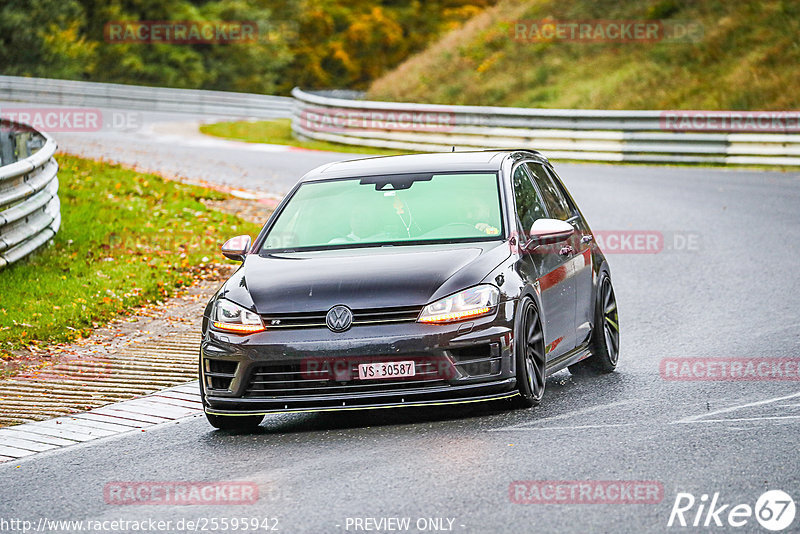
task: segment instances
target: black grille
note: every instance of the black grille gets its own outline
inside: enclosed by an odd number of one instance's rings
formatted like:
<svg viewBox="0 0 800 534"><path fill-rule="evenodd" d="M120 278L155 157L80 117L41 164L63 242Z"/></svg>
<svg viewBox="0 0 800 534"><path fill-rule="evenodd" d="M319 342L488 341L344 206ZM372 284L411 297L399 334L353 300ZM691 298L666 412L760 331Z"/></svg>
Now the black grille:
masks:
<svg viewBox="0 0 800 534"><path fill-rule="evenodd" d="M233 378L234 378L238 363L234 361L207 359L205 361L205 369L206 385L209 389L222 390L229 390Z"/></svg>
<svg viewBox="0 0 800 534"><path fill-rule="evenodd" d="M416 321L421 311L422 307L395 307L397 308L369 309L353 310L353 326L412 322ZM268 329L285 328L301 328L326 327L326 319L327 311L313 312L289 314L266 314L261 316Z"/></svg>
<svg viewBox="0 0 800 534"><path fill-rule="evenodd" d="M486 376L499 374L501 370L501 360L499 343L489 343L469 346L450 350L458 370L471 377Z"/></svg>
<svg viewBox="0 0 800 534"><path fill-rule="evenodd" d="M407 357L336 360L313 360L289 364L271 364L257 366L251 374L245 396L252 398L321 395L331 395L377 391L399 390L446 385L448 378L453 378L456 373L449 360L425 357ZM358 380L358 365L366 362L415 361L415 376L406 378L367 380Z"/></svg>

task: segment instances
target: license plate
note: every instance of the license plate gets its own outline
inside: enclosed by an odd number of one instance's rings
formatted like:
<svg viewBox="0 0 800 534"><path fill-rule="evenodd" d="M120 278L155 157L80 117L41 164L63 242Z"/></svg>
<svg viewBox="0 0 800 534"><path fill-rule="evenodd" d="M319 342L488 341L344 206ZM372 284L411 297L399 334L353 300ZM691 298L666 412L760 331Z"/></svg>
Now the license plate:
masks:
<svg viewBox="0 0 800 534"><path fill-rule="evenodd" d="M415 366L414 361L401 361L399 362L388 362L361 364L358 367L359 379L363 380L376 379L386 379L406 377L411 377L415 376Z"/></svg>

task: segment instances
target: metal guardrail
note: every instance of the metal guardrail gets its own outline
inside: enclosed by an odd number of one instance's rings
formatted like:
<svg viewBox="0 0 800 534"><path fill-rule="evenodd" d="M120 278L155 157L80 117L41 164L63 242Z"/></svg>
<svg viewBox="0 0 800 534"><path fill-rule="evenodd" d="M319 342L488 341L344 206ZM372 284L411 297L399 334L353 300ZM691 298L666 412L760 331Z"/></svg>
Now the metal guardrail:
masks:
<svg viewBox="0 0 800 534"><path fill-rule="evenodd" d="M434 105L352 100L359 94L344 92L308 93L296 88L292 91L293 98L230 92L163 88L36 78L0 76L0 99L72 106L128 109L256 118L292 117L292 129L298 137L354 145L420 151L485 148L529 148L537 150L554 159L620 162L800 165L800 112L781 112L795 126L782 133L752 133L714 128L714 133L665 128L665 111L632 111L576 110ZM683 112L715 114L719 112Z"/></svg>
<svg viewBox="0 0 800 534"><path fill-rule="evenodd" d="M57 174L58 166L53 156L57 147L55 141L46 134L38 132L24 125L5 121L0 123L0 270L26 256L48 242L58 231L61 221Z"/></svg>
<svg viewBox="0 0 800 534"><path fill-rule="evenodd" d="M453 149L498 148L525 148L538 150L552 159L621 162L744 164L767 165L800 165L800 133L758 133L670 131L664 111L624 111L541 109L413 104L340 99L306 92L296 88L291 92L296 100L291 127L297 137L354 145L417 151L448 151ZM798 131L800 112L781 112L795 126L785 131ZM683 112L714 115L720 112Z"/></svg>
<svg viewBox="0 0 800 534"><path fill-rule="evenodd" d="M240 116L258 118L272 118L289 117L293 106L293 98L285 97L218 91L178 89L52 79L9 76L0 76L0 99L72 106L187 113L202 115Z"/></svg>

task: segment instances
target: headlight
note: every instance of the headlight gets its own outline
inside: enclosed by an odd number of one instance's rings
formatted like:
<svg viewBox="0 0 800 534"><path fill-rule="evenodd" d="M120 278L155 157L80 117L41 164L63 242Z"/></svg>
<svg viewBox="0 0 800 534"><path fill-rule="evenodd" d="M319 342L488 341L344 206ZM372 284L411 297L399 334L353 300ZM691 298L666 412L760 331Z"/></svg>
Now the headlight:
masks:
<svg viewBox="0 0 800 534"><path fill-rule="evenodd" d="M213 313L213 325L216 329L234 333L246 334L264 331L265 329L260 317L256 314L230 301L221 299L216 302Z"/></svg>
<svg viewBox="0 0 800 534"><path fill-rule="evenodd" d="M434 302L426 306L419 317L418 322L427 323L449 323L479 317L493 312L499 302L499 290L493 285L478 285Z"/></svg>

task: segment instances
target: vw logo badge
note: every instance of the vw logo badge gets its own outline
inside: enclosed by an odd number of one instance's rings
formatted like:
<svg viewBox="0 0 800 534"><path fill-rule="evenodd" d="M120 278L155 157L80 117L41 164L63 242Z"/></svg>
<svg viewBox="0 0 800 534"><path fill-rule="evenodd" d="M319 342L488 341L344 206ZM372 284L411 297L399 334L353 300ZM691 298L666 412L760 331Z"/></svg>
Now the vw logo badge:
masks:
<svg viewBox="0 0 800 534"><path fill-rule="evenodd" d="M338 332L342 332L347 330L351 327L353 318L352 311L347 307L342 305L338 305L331 308L326 315L326 324L331 331Z"/></svg>

